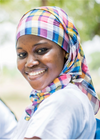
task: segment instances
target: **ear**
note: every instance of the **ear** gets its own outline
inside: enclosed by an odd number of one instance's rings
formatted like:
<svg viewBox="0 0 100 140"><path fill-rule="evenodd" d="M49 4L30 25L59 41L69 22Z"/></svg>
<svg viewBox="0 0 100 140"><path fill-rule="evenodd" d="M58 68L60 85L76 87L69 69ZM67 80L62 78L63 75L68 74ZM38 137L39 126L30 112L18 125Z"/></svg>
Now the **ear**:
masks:
<svg viewBox="0 0 100 140"><path fill-rule="evenodd" d="M66 63L66 57L65 59L66 53L64 49L63 52L64 64Z"/></svg>
<svg viewBox="0 0 100 140"><path fill-rule="evenodd" d="M63 55L65 59L66 54L65 50L63 50Z"/></svg>
<svg viewBox="0 0 100 140"><path fill-rule="evenodd" d="M69 53L67 53L64 49L63 51L64 63L65 64L68 59Z"/></svg>
<svg viewBox="0 0 100 140"><path fill-rule="evenodd" d="M63 51L63 55L66 60L68 59L69 53L67 53L64 49Z"/></svg>

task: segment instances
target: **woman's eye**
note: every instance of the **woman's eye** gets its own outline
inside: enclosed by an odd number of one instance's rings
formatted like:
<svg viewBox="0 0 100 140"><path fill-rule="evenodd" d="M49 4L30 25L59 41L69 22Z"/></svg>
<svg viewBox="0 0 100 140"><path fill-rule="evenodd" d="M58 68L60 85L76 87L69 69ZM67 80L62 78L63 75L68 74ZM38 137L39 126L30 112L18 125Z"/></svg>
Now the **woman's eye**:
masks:
<svg viewBox="0 0 100 140"><path fill-rule="evenodd" d="M22 59L26 57L27 53L20 53L19 52L18 57Z"/></svg>
<svg viewBox="0 0 100 140"><path fill-rule="evenodd" d="M48 49L46 48L40 48L42 49L38 49L37 52L37 53L41 55L46 53Z"/></svg>

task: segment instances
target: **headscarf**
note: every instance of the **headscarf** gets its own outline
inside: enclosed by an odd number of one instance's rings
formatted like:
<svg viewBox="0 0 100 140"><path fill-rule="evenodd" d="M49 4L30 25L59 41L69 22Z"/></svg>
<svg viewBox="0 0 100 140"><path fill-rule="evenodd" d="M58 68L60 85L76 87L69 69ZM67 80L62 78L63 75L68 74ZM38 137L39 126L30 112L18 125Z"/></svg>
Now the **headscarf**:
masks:
<svg viewBox="0 0 100 140"><path fill-rule="evenodd" d="M69 84L67 83L72 83L78 86L79 89L85 94L86 94L90 101L93 107L94 113L95 114L97 113L100 106L100 102L97 97L92 81L87 64L86 65L86 60L82 47L81 47L79 34L77 30L72 22L66 13L60 8L58 7L49 6L45 7L39 7L29 11L25 14L24 14L19 23L17 28L16 41L17 43L18 38L24 35L34 35L42 37L52 41L59 45L59 46L65 50L66 54L69 54L68 59L65 64L63 69L59 76L49 85L44 89L41 91L33 90L30 95L31 101L32 101L32 105L26 109L27 114L26 119L27 121L32 116L35 110L37 110L38 105L46 98L48 97L56 91L65 87Z"/></svg>

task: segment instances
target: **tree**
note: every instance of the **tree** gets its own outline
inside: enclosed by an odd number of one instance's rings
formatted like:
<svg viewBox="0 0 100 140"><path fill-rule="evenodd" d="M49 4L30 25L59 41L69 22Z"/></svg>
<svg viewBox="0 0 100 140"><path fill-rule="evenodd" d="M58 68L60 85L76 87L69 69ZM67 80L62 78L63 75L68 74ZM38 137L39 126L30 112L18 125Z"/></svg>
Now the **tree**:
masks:
<svg viewBox="0 0 100 140"><path fill-rule="evenodd" d="M47 6L48 5L48 1L46 0L41 0L41 5L43 6Z"/></svg>

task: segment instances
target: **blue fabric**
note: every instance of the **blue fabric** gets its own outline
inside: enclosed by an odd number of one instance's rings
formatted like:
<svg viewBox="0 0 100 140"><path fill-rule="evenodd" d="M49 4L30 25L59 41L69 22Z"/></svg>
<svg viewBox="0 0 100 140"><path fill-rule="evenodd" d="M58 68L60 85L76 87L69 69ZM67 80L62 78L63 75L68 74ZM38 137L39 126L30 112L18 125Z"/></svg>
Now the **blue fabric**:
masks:
<svg viewBox="0 0 100 140"><path fill-rule="evenodd" d="M95 139L100 139L100 120L96 118L96 130Z"/></svg>

